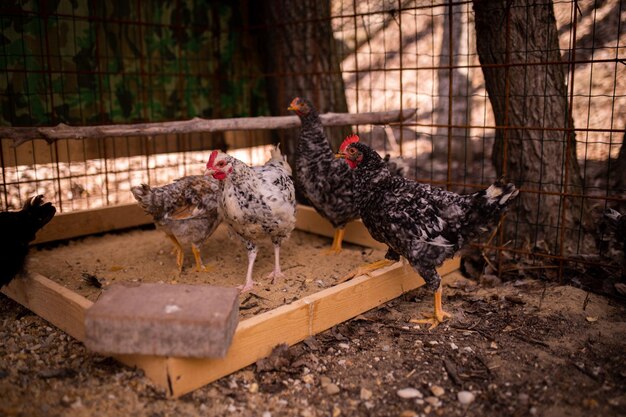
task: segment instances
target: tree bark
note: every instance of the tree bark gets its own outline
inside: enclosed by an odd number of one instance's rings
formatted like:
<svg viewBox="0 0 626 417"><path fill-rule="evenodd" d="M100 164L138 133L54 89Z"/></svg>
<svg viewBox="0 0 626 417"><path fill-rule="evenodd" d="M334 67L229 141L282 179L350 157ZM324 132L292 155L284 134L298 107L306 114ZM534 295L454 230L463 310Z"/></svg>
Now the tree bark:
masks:
<svg viewBox="0 0 626 417"><path fill-rule="evenodd" d="M492 159L497 173L513 180L528 192L521 193L517 210L510 210L513 220L505 230L505 240L525 241L527 248L543 250L556 255L565 255L590 251L594 245L589 210L584 199L569 194L583 194L583 184L577 159L574 126L569 107L566 82L567 66L558 64L561 60L556 22L552 2L542 2L515 0L474 0L478 52L497 127Z"/></svg>
<svg viewBox="0 0 626 417"><path fill-rule="evenodd" d="M299 1L281 0L264 0L257 2L251 2L258 29L257 37L262 55L267 91L271 114L275 116L290 114L287 109L292 99L297 96L309 98L320 113L331 112L348 112L340 64L340 59L333 34L330 17L330 1L303 0ZM298 130L275 132L281 143L281 147L291 162L295 153ZM350 131L349 127L335 127L326 131L332 146L335 150Z"/></svg>

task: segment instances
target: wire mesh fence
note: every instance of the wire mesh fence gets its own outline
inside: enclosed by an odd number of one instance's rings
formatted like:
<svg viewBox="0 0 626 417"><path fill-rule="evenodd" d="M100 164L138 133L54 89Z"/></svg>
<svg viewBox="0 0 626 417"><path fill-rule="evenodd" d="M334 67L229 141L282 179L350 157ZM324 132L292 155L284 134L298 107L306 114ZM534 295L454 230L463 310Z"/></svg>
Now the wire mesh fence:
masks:
<svg viewBox="0 0 626 417"><path fill-rule="evenodd" d="M543 3L470 1L315 1L219 2L180 0L171 4L145 0L131 2L7 2L0 6L0 66L5 74L0 79L1 125L8 126L96 125L228 117L286 115L290 98L305 95L322 111L359 113L417 108L415 116L398 124L350 126L380 152L403 158L407 176L458 192L473 192L503 175L522 188L522 197L496 233L479 246L499 254L498 260L509 265L492 265L499 272L545 267L542 271L562 273L572 267L617 276L622 250L602 228L602 212L608 207L626 211L626 152L624 145L626 90L626 1L547 1ZM174 134L150 137L96 138L52 141L34 140L17 145L11 139L1 138L0 209L18 208L30 194L44 193L62 212L132 202L129 187L141 182L161 185L180 176L200 173L211 148L247 149L237 155L251 163L262 162L266 145L274 141L293 142L297 129L277 131ZM336 144L347 130L328 129L332 141Z"/></svg>

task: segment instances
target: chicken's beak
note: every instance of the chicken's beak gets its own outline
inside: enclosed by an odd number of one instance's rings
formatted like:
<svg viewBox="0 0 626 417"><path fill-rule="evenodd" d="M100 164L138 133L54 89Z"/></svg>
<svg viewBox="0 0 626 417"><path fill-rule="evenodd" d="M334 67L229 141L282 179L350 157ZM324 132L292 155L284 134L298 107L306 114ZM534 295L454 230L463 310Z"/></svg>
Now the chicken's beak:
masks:
<svg viewBox="0 0 626 417"><path fill-rule="evenodd" d="M214 169L208 168L207 168L204 173L205 176L209 176L213 175L216 171Z"/></svg>
<svg viewBox="0 0 626 417"><path fill-rule="evenodd" d="M347 156L343 153L336 153L335 156L335 158L345 159L346 157Z"/></svg>
<svg viewBox="0 0 626 417"><path fill-rule="evenodd" d="M290 105L287 109L287 110L292 111L296 111L298 110L294 105Z"/></svg>

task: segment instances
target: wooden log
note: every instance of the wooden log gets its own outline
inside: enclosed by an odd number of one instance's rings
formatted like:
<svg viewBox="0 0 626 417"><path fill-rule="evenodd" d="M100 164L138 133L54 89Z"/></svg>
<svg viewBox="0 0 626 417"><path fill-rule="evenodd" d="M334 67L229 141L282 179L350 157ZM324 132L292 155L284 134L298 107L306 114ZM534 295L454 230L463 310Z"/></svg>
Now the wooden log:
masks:
<svg viewBox="0 0 626 417"><path fill-rule="evenodd" d="M276 116L274 117L253 117L218 119L208 119L194 118L190 120L169 122L87 126L69 126L63 123L52 127L0 127L0 138L9 138L13 140L14 146L36 139L43 139L50 143L63 139L78 139L129 136L134 137L149 136L176 133L209 132L247 130L285 129L298 127L301 123L297 116ZM323 126L336 126L374 124L385 124L403 121L410 118L416 113L417 109L409 109L351 114L347 113L327 113L320 115Z"/></svg>

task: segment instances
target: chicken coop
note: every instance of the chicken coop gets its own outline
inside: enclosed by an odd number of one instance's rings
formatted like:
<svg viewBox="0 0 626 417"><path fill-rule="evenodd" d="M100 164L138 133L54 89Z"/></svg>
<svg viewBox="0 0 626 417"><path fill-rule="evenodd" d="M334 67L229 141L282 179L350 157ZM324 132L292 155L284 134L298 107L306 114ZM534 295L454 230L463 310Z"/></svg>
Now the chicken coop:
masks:
<svg viewBox="0 0 626 417"><path fill-rule="evenodd" d="M136 203L130 188L143 183L158 187L187 175L202 175L212 150L220 149L251 165L262 165L276 142L293 163L300 123L288 108L293 97L306 97L318 108L333 150L352 132L395 164L404 177L463 194L477 192L503 177L517 186L521 194L493 230L470 244L460 264L458 259L444 264L441 274L460 268L472 277L497 276L503 281L530 277L575 285L615 297L623 297L625 271L623 238L603 216L609 208L626 215L626 3L622 1L386 1L261 1L91 2L3 2L1 10L0 85L0 210L18 210L33 195L42 195L58 209L55 218L39 232L30 258L31 288L6 287L3 291L80 340L84 335L82 316L100 291L85 286L80 274L99 276L104 286L120 273L142 282L142 262L169 271L159 280L172 281L168 241L150 226L154 223ZM247 336L266 337L269 344L255 355L267 354L273 343L295 342L421 285L404 266L397 266L374 279L362 278L334 287L331 278L293 272L296 283L311 290L302 296L283 296L272 309L251 308L235 337L239 359L228 362L126 357L117 359L143 367L176 396L259 359L251 352ZM202 250L206 259L221 265L230 263L227 253L239 253L234 274L243 278L243 248L223 233ZM297 233L318 235L315 250L332 237L332 227L299 199ZM349 225L345 239L354 245L354 263L384 255L384 247L373 240L359 223ZM105 262L115 248L128 252L145 250L147 259ZM207 375L175 385L170 372L186 373L199 366ZM46 263L62 250L64 259L81 260L52 270ZM284 244L293 252L309 250L299 234ZM313 306L320 311L319 321L311 321ZM134 233L137 240L125 241L125 233ZM150 233L151 244L137 235ZM355 309L348 301L362 298ZM101 263L89 270L88 261ZM271 256L271 245L261 249ZM66 311L76 312L68 322ZM284 325L277 336L271 330Z"/></svg>

